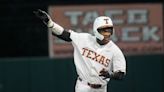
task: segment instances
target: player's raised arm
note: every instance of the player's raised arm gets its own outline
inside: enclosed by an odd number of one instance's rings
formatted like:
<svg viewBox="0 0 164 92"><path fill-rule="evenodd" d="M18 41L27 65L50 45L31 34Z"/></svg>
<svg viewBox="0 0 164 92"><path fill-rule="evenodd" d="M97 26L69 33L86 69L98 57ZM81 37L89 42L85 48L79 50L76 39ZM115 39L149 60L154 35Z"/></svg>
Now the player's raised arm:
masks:
<svg viewBox="0 0 164 92"><path fill-rule="evenodd" d="M45 25L47 25L47 27L51 29L53 35L57 36L57 37L66 41L70 41L68 42L72 41L70 38L70 34L67 30L66 32L65 29L61 26L54 22L53 22L51 18L46 12L39 9L35 11L34 12L34 13L38 18L42 20Z"/></svg>

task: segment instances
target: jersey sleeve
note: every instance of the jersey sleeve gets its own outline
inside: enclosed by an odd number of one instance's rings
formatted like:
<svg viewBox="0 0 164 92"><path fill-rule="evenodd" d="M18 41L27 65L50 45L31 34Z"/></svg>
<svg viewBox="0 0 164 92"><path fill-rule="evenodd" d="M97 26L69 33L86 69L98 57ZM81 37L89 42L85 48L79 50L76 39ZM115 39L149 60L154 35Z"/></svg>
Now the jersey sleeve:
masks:
<svg viewBox="0 0 164 92"><path fill-rule="evenodd" d="M75 32L71 30L70 33L70 37L73 42L78 42L80 40L79 36L80 38L80 33Z"/></svg>
<svg viewBox="0 0 164 92"><path fill-rule="evenodd" d="M114 53L113 62L113 72L122 71L120 72L125 72L126 74L126 61L124 56L121 50L120 49L116 49L119 50Z"/></svg>
<svg viewBox="0 0 164 92"><path fill-rule="evenodd" d="M79 33L72 31L70 31L70 37L73 43L78 44L84 44L86 41L89 35L90 34L84 33Z"/></svg>

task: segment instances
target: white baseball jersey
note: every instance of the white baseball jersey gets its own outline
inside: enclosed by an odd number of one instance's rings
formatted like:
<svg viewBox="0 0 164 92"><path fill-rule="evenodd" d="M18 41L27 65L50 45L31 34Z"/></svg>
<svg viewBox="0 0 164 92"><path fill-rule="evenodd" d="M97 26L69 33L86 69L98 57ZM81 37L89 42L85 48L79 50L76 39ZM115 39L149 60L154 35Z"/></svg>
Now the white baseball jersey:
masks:
<svg viewBox="0 0 164 92"><path fill-rule="evenodd" d="M104 78L99 76L100 73L99 73L103 68L109 71L109 73L114 72L120 70L118 71L126 72L126 64L124 56L121 50L111 41L105 45L99 45L96 41L96 37L91 35L92 34L84 33L78 33L73 31L69 32L71 33L70 38L72 39L72 43L74 48L74 61L76 68L78 76L89 83L106 85L107 83L110 79L103 80L103 79Z"/></svg>

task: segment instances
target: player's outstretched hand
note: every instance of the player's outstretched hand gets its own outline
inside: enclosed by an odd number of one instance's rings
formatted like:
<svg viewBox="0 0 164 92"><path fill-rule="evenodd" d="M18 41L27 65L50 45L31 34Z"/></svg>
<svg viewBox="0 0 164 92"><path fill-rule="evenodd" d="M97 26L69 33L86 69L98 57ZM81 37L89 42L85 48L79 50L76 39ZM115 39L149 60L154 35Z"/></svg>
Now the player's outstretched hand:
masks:
<svg viewBox="0 0 164 92"><path fill-rule="evenodd" d="M111 77L110 76L109 72L104 69L103 68L100 72L99 76L103 76L105 80L106 79Z"/></svg>
<svg viewBox="0 0 164 92"><path fill-rule="evenodd" d="M35 14L35 15L43 21L43 23L47 25L50 19L51 19L49 15L44 11L40 9L37 10L32 12Z"/></svg>

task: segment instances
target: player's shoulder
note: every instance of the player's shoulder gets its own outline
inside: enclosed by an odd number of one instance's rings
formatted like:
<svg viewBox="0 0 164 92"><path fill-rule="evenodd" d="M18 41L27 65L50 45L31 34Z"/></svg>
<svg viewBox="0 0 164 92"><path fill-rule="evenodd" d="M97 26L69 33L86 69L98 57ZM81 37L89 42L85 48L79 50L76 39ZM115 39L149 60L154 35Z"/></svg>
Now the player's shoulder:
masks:
<svg viewBox="0 0 164 92"><path fill-rule="evenodd" d="M111 43L112 49L114 52L114 53L118 53L116 54L121 53L122 53L122 51L119 46L112 41L109 43Z"/></svg>
<svg viewBox="0 0 164 92"><path fill-rule="evenodd" d="M79 32L71 31L72 34L78 35L78 37L87 38L93 37L92 36L92 35L88 33L83 32Z"/></svg>
<svg viewBox="0 0 164 92"><path fill-rule="evenodd" d="M87 33L78 33L81 34L82 36L91 37L91 34Z"/></svg>

